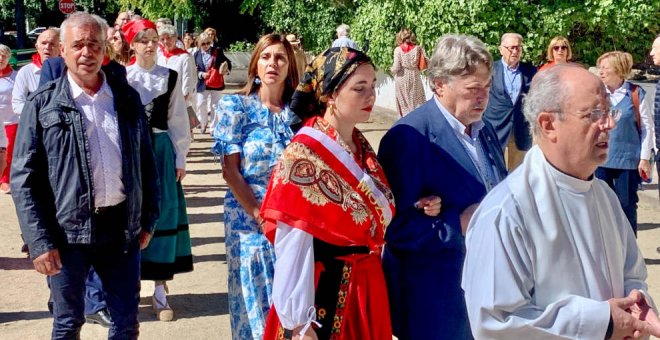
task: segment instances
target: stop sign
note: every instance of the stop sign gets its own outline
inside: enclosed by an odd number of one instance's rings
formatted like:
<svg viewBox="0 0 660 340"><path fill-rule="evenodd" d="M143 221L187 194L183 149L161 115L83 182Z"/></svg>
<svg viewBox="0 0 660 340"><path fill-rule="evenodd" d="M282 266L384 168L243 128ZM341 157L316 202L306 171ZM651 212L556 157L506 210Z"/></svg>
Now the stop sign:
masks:
<svg viewBox="0 0 660 340"><path fill-rule="evenodd" d="M73 0L60 0L59 3L59 9L62 13L66 14L70 14L74 12L76 8L76 6Z"/></svg>

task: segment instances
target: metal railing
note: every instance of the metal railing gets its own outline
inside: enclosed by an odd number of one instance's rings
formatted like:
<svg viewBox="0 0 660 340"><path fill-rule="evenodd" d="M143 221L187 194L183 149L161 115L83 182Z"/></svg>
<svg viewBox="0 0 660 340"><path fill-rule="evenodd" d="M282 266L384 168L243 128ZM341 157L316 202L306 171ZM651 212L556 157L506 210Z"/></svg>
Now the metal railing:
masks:
<svg viewBox="0 0 660 340"><path fill-rule="evenodd" d="M9 63L12 67L12 68L17 69L31 62L31 57L36 51L35 47L30 49L18 49L12 50L10 58Z"/></svg>

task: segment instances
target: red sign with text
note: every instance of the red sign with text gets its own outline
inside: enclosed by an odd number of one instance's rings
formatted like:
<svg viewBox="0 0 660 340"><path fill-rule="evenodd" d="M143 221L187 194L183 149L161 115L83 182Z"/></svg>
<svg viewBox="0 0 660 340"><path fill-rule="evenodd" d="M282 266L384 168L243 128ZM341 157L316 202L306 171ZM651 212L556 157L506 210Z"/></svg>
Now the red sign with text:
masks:
<svg viewBox="0 0 660 340"><path fill-rule="evenodd" d="M66 14L70 14L74 12L76 8L76 6L73 0L60 0L59 3L59 9L62 13Z"/></svg>

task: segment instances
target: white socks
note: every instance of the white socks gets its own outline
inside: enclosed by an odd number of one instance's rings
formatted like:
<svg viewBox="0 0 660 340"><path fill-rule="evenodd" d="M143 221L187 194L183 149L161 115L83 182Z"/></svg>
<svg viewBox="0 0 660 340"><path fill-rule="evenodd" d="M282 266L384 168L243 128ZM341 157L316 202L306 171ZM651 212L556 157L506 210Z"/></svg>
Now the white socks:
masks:
<svg viewBox="0 0 660 340"><path fill-rule="evenodd" d="M155 288L154 295L156 299L156 303L157 303L159 308L164 308L169 307L169 305L167 301L167 295L163 284L159 284L155 286Z"/></svg>

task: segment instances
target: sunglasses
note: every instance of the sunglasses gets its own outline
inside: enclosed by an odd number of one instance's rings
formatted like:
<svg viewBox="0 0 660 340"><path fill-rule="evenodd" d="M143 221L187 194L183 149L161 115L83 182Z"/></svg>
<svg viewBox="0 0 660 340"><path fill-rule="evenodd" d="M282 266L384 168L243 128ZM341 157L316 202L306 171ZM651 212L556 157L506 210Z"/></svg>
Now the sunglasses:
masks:
<svg viewBox="0 0 660 340"><path fill-rule="evenodd" d="M211 44L210 42L205 42L200 44L202 45L200 46L207 46Z"/></svg>
<svg viewBox="0 0 660 340"><path fill-rule="evenodd" d="M562 45L558 46L554 46L551 48L555 51L566 50L568 49L568 46Z"/></svg>

